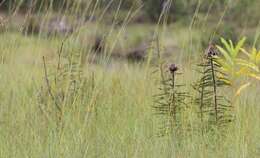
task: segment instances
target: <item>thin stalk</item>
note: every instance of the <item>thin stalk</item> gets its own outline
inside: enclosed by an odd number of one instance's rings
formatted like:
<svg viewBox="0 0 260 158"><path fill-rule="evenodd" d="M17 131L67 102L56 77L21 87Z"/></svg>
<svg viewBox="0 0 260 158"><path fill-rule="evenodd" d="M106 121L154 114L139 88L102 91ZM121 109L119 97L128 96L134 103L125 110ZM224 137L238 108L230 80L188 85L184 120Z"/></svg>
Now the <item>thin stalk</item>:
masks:
<svg viewBox="0 0 260 158"><path fill-rule="evenodd" d="M171 84L172 92L172 98L170 106L171 106L170 109L171 107L174 108L170 110L171 112L171 117L172 115L174 117L174 121L176 121L176 112L175 97L175 92L174 94L175 88L175 73L172 73L172 86ZM172 103L172 107L171 105Z"/></svg>
<svg viewBox="0 0 260 158"><path fill-rule="evenodd" d="M201 89L200 102L200 113L201 123L203 123L203 114L204 100L204 87L205 89L204 85L204 81L206 80L202 79L202 84L200 85L202 85ZM203 69L203 77L205 73Z"/></svg>
<svg viewBox="0 0 260 158"><path fill-rule="evenodd" d="M213 57L210 57L210 61L212 74L213 87L214 97L214 103L215 117L217 123L218 121L218 109L217 96L217 92L216 81L215 77L214 64Z"/></svg>
<svg viewBox="0 0 260 158"><path fill-rule="evenodd" d="M63 111L62 110L60 106L58 105L57 101L54 96L51 89L50 83L48 77L48 75L46 65L45 58L43 55L43 59L44 71L45 79L47 87L49 94L51 97L55 105L59 112Z"/></svg>

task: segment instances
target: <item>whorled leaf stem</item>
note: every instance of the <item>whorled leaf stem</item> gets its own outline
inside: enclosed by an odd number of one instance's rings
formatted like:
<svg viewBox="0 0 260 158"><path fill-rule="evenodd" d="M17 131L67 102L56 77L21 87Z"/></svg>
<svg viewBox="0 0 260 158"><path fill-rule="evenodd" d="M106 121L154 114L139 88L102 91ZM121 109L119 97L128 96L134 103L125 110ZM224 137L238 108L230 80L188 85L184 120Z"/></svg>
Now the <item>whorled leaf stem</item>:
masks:
<svg viewBox="0 0 260 158"><path fill-rule="evenodd" d="M180 126L181 122L182 110L185 104L185 99L187 96L186 92L182 92L182 91L181 87L184 85L179 85L177 82L178 68L175 64L171 64L168 69L169 73L163 76L167 77L161 82L160 93L156 95L155 96L155 104L154 108L157 114L161 115L164 119L163 129L162 127L161 135L164 135L169 134L174 131L179 124Z"/></svg>
<svg viewBox="0 0 260 158"><path fill-rule="evenodd" d="M231 121L230 109L231 107L230 102L226 99L227 97L221 95L221 89L230 85L228 81L230 80L225 76L227 76L223 71L222 67L218 60L219 56L218 57L218 53L213 45L210 45L205 54L204 62L203 63L198 65L202 68L201 75L201 77L199 81L195 84L194 88L198 91L199 95L197 99L194 101L199 105L200 117L201 123L204 124L206 119L208 123L210 123L205 127L209 127L208 125L213 125L221 126Z"/></svg>

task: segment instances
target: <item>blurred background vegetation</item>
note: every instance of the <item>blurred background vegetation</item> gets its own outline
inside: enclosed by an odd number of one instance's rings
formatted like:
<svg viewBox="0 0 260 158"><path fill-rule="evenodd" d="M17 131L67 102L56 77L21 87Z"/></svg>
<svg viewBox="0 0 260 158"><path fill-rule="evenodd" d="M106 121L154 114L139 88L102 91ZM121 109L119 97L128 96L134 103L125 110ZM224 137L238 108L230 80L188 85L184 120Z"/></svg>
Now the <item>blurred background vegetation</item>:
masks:
<svg viewBox="0 0 260 158"><path fill-rule="evenodd" d="M107 0L96 1L90 0L39 0L3 0L0 4L0 9L10 11L17 9L24 11L33 8L33 12L46 11L52 9L55 11L66 12L70 11L73 12L76 8L79 13L83 13L80 11L90 7L89 5L98 5L99 9L105 8L113 3L118 5L112 5L108 8L111 12L115 11L120 3L120 11L127 11L132 8L136 8L144 6L142 10L139 14L145 19L151 22L157 22L161 12L168 1L166 0ZM221 14L223 8L227 8L227 12L225 19L236 23L242 25L244 24L255 25L259 23L260 15L257 11L259 7L260 3L258 0L198 0L173 0L171 6L171 8L169 13L170 21L173 21L183 19L192 18L197 7L199 7L198 12L201 14L209 14L209 12L216 14Z"/></svg>
<svg viewBox="0 0 260 158"><path fill-rule="evenodd" d="M214 32L214 38L218 38L221 36L230 38L235 41L242 36L248 36L252 44L254 40L254 34L252 30L256 28L259 24L260 15L258 10L260 5L260 0L176 0L172 1L164 0L43 0L3 0L0 4L0 8L1 12L10 13L15 13L41 15L52 12L56 14L69 16L76 17L85 21L90 20L97 20L102 14L102 21L103 21L109 24L113 23L122 24L130 12L134 12L135 14L128 23L157 23L163 10L167 10L167 21L169 24L176 23L180 23L186 26L191 23L192 27L196 27L201 28L210 32ZM206 35L209 37L205 37L204 41L208 41L212 35ZM165 9L165 8L170 6L170 8Z"/></svg>

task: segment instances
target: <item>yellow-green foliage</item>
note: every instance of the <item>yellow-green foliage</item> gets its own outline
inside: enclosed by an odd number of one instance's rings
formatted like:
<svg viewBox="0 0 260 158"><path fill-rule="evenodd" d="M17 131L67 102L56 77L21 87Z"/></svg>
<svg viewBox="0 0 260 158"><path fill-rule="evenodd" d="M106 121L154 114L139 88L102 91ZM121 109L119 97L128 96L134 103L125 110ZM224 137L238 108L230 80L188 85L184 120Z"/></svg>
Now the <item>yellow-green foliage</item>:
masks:
<svg viewBox="0 0 260 158"><path fill-rule="evenodd" d="M223 46L217 46L223 58L220 58L220 61L223 66L223 70L229 75L230 80L234 83L238 80L240 80L239 85L234 85L232 86L238 87L236 94L236 95L240 94L242 90L251 85L251 81L246 80L245 83L241 82L241 78L245 78L245 77L254 79L259 80L260 80L259 64L260 64L260 51L257 51L256 48L252 48L250 53L244 48L244 44L246 40L246 38L242 38L235 46L232 41L221 38L221 43L222 42Z"/></svg>

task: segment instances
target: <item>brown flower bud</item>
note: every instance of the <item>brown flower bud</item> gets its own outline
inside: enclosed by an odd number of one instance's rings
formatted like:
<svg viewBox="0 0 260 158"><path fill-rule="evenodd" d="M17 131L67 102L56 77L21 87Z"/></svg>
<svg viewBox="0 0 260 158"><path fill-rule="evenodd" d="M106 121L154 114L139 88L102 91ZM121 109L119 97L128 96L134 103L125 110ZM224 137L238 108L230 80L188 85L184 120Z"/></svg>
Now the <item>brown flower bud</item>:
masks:
<svg viewBox="0 0 260 158"><path fill-rule="evenodd" d="M178 71L178 68L175 64L171 64L169 67L169 71L172 73L176 73L174 72Z"/></svg>

